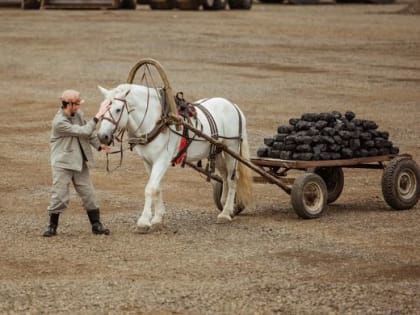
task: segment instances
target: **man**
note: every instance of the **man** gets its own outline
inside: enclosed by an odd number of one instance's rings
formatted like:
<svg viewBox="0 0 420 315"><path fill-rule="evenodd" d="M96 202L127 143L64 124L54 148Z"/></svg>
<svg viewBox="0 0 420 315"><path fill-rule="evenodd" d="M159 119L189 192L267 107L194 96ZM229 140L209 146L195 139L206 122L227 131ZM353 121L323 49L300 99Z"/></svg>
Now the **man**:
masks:
<svg viewBox="0 0 420 315"><path fill-rule="evenodd" d="M109 147L100 143L95 132L97 122L98 122L110 107L106 103L102 104L99 110L93 119L87 122L83 119L83 115L79 111L80 107L83 102L80 97L80 92L73 90L65 90L61 97L61 108L58 112L53 120L50 142L51 147L52 185L52 194L48 211L50 218L49 224L43 236L48 237L57 235L57 228L60 214L68 207L69 201L69 190L70 182L72 182L76 191L82 200L83 206L86 211L92 227L93 234L103 234L107 235L110 233L109 229L105 228L100 221L100 215L98 203L95 194L94 188L91 181L87 163L93 160L91 145L99 151L103 150L107 152L111 151Z"/></svg>

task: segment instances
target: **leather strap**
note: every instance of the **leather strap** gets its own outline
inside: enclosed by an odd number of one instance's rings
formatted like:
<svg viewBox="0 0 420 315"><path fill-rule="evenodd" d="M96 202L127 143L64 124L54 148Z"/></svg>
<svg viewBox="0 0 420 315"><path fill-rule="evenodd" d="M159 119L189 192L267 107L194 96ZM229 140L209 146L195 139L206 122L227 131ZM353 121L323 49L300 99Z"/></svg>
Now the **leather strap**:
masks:
<svg viewBox="0 0 420 315"><path fill-rule="evenodd" d="M211 174L214 173L215 169L215 160L217 155L221 152L219 148L216 145L212 144L210 146L210 150L208 159L208 163L206 167L206 173L208 174L207 178L207 182L211 180ZM202 111L206 117L209 123L211 133L211 137L216 140L219 138L218 133L218 131L216 123L212 115L211 114L202 104L198 103L199 104L193 104Z"/></svg>
<svg viewBox="0 0 420 315"><path fill-rule="evenodd" d="M136 145L145 145L149 143L155 139L162 131L166 129L171 122L167 119L164 116L162 119L158 121L153 129L149 132L145 134L138 137L132 137L128 139L128 143L129 143L131 148L135 146Z"/></svg>

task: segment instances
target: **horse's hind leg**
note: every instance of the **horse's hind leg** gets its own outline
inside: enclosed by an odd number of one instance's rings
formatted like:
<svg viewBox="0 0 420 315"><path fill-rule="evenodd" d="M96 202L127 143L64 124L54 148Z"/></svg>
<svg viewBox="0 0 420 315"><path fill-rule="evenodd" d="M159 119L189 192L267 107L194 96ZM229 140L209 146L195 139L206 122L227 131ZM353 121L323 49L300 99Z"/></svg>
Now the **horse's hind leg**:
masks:
<svg viewBox="0 0 420 315"><path fill-rule="evenodd" d="M146 185L145 192L145 198L143 211L140 217L137 222L137 231L140 233L147 233L149 230L151 226L152 210L152 201L151 194L148 193L147 187ZM145 161L144 160L144 164L145 168L149 175L149 181L147 185L149 185L149 184L151 180L150 178L152 166Z"/></svg>
<svg viewBox="0 0 420 315"><path fill-rule="evenodd" d="M236 164L234 159L226 154L225 156L226 174L226 178L224 178L224 194L226 194L226 201L224 204L223 211L218 215L217 220L218 223L226 223L231 222L233 216L234 210L234 204L236 192L237 182L237 173L232 180L232 175L233 175ZM227 189L227 194L226 192Z"/></svg>
<svg viewBox="0 0 420 315"><path fill-rule="evenodd" d="M221 205L225 206L228 188L227 179L227 171L225 163L223 159L223 152L216 157L216 168L217 168L222 179L223 184L222 187L222 193L220 201L221 201Z"/></svg>

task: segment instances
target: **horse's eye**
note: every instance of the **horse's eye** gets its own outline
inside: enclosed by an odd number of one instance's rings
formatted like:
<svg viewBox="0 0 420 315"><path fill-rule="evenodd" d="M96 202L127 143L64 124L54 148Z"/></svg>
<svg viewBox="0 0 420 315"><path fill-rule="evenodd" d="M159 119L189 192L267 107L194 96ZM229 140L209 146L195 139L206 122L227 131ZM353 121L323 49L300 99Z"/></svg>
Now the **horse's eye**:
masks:
<svg viewBox="0 0 420 315"><path fill-rule="evenodd" d="M116 113L120 113L121 111L121 109L116 109Z"/></svg>

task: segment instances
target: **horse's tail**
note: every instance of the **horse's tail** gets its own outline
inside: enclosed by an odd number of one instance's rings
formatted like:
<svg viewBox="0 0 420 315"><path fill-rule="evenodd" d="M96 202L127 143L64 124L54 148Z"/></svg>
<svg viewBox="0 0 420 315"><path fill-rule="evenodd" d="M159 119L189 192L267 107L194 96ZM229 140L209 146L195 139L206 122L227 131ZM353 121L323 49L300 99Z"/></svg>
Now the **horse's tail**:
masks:
<svg viewBox="0 0 420 315"><path fill-rule="evenodd" d="M236 193L237 203L247 208L253 207L254 203L252 188L252 182L253 182L251 169L239 161L238 162L238 176L237 189ZM241 145L240 152L240 156L244 159L249 161L250 157L249 150L249 146L245 127L244 126L243 135L243 139Z"/></svg>

